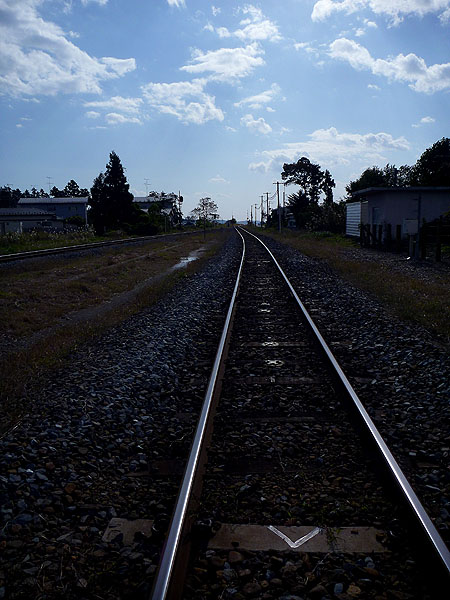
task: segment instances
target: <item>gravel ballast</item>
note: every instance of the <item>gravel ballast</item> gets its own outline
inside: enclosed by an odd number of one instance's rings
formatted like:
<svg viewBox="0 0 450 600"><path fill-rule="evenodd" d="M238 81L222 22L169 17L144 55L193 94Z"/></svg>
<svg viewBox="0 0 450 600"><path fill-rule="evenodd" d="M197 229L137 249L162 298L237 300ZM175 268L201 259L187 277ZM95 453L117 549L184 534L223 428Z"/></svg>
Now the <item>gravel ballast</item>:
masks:
<svg viewBox="0 0 450 600"><path fill-rule="evenodd" d="M267 237L265 241L281 264L369 413L443 537L450 543L450 473L448 469L450 445L450 361L448 348L422 327L403 322L389 314L376 299L343 281L322 261L309 258Z"/></svg>
<svg viewBox="0 0 450 600"><path fill-rule="evenodd" d="M167 524L179 479L169 475L163 488L153 488L148 466L170 450L173 456L180 456L187 451L208 378L237 269L241 242L236 234L226 244L222 253L210 261L204 270L183 281L157 305L126 321L71 357L70 366L47 382L33 401L33 409L0 442L1 459L0 480L0 598L144 598L147 592L158 561L159 543L157 535ZM446 348L435 344L426 331L403 323L388 315L374 299L343 282L322 264L271 240L266 241L282 264L380 430L444 537L448 534L450 524L449 427L449 360ZM117 540L107 543L101 540L111 518L150 519L155 522L153 542L138 536L130 547Z"/></svg>

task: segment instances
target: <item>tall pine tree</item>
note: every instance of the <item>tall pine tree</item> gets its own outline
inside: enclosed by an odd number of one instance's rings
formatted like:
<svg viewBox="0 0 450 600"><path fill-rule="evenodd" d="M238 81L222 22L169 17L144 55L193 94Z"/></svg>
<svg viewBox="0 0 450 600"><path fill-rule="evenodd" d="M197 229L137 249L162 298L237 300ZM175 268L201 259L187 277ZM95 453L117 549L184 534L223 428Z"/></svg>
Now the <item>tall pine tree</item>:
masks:
<svg viewBox="0 0 450 600"><path fill-rule="evenodd" d="M133 205L133 195L129 192L129 188L120 159L113 150L110 155L108 164L106 166L105 173L101 172L98 177L94 180L91 190L90 211L90 219L95 229L98 234L104 233L106 230L121 229L121 228L128 229L128 226L135 221L139 210Z"/></svg>

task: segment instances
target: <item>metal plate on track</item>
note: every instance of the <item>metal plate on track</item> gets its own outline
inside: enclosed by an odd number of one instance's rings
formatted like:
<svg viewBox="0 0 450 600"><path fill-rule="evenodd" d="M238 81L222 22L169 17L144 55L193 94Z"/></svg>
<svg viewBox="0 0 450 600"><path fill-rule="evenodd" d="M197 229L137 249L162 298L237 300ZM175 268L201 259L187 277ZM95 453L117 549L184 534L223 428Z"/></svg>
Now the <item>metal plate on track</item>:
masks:
<svg viewBox="0 0 450 600"><path fill-rule="evenodd" d="M314 384L318 382L312 378L304 377L276 376L266 376L262 377L254 376L250 376L238 380L238 384L252 384L269 385L273 384L286 385L295 385Z"/></svg>
<svg viewBox="0 0 450 600"><path fill-rule="evenodd" d="M299 543L301 539L314 531L315 527L311 526L298 526L288 527L284 526L274 527L279 533L276 533L267 526L259 525L244 525L222 524L220 528L209 542L208 547L213 549L222 550L240 549L252 551L289 551L323 553L335 552L354 553L378 553L387 551L380 541L385 537L384 532L371 527L349 527L321 530L305 543ZM291 545L278 534L280 533L290 539Z"/></svg>

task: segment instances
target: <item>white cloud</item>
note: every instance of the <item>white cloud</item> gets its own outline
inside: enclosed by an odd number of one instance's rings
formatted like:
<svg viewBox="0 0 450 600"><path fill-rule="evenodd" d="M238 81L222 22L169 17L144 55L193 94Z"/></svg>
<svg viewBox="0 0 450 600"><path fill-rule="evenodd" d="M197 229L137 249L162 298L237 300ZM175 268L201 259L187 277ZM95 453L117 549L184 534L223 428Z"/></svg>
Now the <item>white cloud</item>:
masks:
<svg viewBox="0 0 450 600"><path fill-rule="evenodd" d="M381 88L378 86L374 84L368 84L368 89L373 89L371 90L379 91Z"/></svg>
<svg viewBox="0 0 450 600"><path fill-rule="evenodd" d="M233 36L243 41L249 42L270 41L275 42L282 39L277 25L272 21L265 17L261 10L252 5L247 5L237 10L247 16L240 21L241 28L231 31L225 27L219 27L215 29L210 25L206 26L209 30L214 31L218 34L220 38L228 38ZM213 12L214 16L218 13Z"/></svg>
<svg viewBox="0 0 450 600"><path fill-rule="evenodd" d="M101 116L99 112L93 111L87 111L85 114L86 117L92 119L96 119L100 117Z"/></svg>
<svg viewBox="0 0 450 600"><path fill-rule="evenodd" d="M265 135L269 134L272 130L271 126L267 123L265 121L262 117L258 119L254 119L250 113L241 118L241 125L243 125L253 132L260 133Z"/></svg>
<svg viewBox="0 0 450 600"><path fill-rule="evenodd" d="M136 69L136 64L134 58L126 59L121 59L110 57L104 57L99 59L102 63L108 66L111 71L115 72L118 76L122 76Z"/></svg>
<svg viewBox="0 0 450 600"><path fill-rule="evenodd" d="M101 101L97 101L85 102L84 105L86 107L93 108L119 111L128 113L135 114L139 113L143 102L142 98L126 98L119 96L113 96L109 100Z"/></svg>
<svg viewBox="0 0 450 600"><path fill-rule="evenodd" d="M167 0L169 6L182 7L186 6L185 5L185 0Z"/></svg>
<svg viewBox="0 0 450 600"><path fill-rule="evenodd" d="M286 143L280 148L272 150L266 150L261 153L263 160L249 164L249 169L264 172L273 170L280 171L284 162L292 162L298 160L302 155L328 167L338 164L346 165L358 161L369 164L374 164L386 160L385 152L409 150L409 142L403 137L395 138L391 135L383 132L363 134L339 133L336 128L331 127L327 129L320 129L315 131L308 136L309 140L292 143Z"/></svg>
<svg viewBox="0 0 450 600"><path fill-rule="evenodd" d="M216 183L220 183L229 184L230 182L218 174L218 175L209 179L209 182Z"/></svg>
<svg viewBox="0 0 450 600"><path fill-rule="evenodd" d="M215 106L215 97L204 92L204 87L206 83L206 79L195 79L190 82L158 83L149 83L142 87L144 98L149 105L160 113L169 114L175 116L184 123L203 124L210 120L214 120L223 121L224 115L221 109Z"/></svg>
<svg viewBox="0 0 450 600"><path fill-rule="evenodd" d="M411 88L418 92L432 93L450 88L450 63L427 66L423 58L419 57L412 53L406 55L400 54L395 57L387 59L376 59L372 57L367 49L354 41L346 38L340 38L330 44L330 57L346 61L354 68L358 70L370 70L373 74L387 77L389 79L408 83Z"/></svg>
<svg viewBox="0 0 450 600"><path fill-rule="evenodd" d="M430 13L440 13L440 20L444 22L448 15L450 0L339 0L320 0L314 5L311 17L315 21L320 21L330 17L333 13L342 12L349 14L368 8L378 15L384 15L391 18L393 24L398 24L407 15L415 15L421 17Z"/></svg>
<svg viewBox="0 0 450 600"><path fill-rule="evenodd" d="M218 34L220 38L228 38L232 35L226 27L220 27L215 30L217 34ZM214 27L213 30L214 32Z"/></svg>
<svg viewBox="0 0 450 600"><path fill-rule="evenodd" d="M108 2L108 0L81 0L82 5L86 6L88 3L93 2L94 2L102 6L105 6Z"/></svg>
<svg viewBox="0 0 450 600"><path fill-rule="evenodd" d="M274 82L269 89L264 91L259 94L245 98L238 102L234 103L234 106L239 107L247 105L253 109L258 109L265 105L274 100L274 98L280 94L281 89L279 85Z"/></svg>
<svg viewBox="0 0 450 600"><path fill-rule="evenodd" d="M245 5L241 10L243 14L248 15L248 17L242 20L240 23L243 27L242 29L237 29L233 34L241 40L256 41L268 40L274 42L282 39L277 25L265 17L260 9L252 5Z"/></svg>
<svg viewBox="0 0 450 600"><path fill-rule="evenodd" d="M216 16L221 13L221 8L217 7L215 7L214 4L211 8L211 9L213 16Z"/></svg>
<svg viewBox="0 0 450 600"><path fill-rule="evenodd" d="M38 9L43 0L17 0L13 2L0 0L2 15L0 22L0 63L2 67L0 79L0 93L17 97L31 95L55 95L61 93L101 93L101 81L119 77L136 68L135 59L100 58L92 57L69 40L70 34L65 32L57 24L44 20L39 14Z"/></svg>
<svg viewBox="0 0 450 600"><path fill-rule="evenodd" d="M204 52L196 49L193 53L193 57L190 65L182 66L181 70L191 73L211 73L210 78L219 81L224 81L232 83L241 78L250 75L256 67L264 65L264 60L259 56L265 52L255 43L251 43L245 47L231 48L225 48Z"/></svg>
<svg viewBox="0 0 450 600"><path fill-rule="evenodd" d="M413 124L412 127L417 128L423 125L431 124L435 122L435 119L429 116L425 116L427 117L423 117L419 122L420 123Z"/></svg>
<svg viewBox="0 0 450 600"><path fill-rule="evenodd" d="M112 125L118 124L129 123L142 124L142 121L138 117L126 116L115 112L111 112L106 115L106 120L108 124L114 124Z"/></svg>

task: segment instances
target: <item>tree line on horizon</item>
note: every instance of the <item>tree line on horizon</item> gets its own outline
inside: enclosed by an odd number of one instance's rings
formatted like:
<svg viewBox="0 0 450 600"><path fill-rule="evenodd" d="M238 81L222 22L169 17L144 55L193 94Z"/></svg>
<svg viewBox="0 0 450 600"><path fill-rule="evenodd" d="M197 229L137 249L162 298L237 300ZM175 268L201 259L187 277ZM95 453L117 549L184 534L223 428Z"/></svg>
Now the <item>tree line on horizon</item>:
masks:
<svg viewBox="0 0 450 600"><path fill-rule="evenodd" d="M353 199L352 194L367 187L450 186L450 138L442 138L425 151L413 166L404 165L398 168L388 163L384 168L373 166L364 170L360 177L346 185L347 196L335 203L333 196L334 181L328 169L324 170L304 156L294 163L284 163L281 175L285 185L299 185L299 190L287 196L287 204L294 217L297 228L318 231L342 232L345 228L345 204ZM167 223L159 202L153 202L148 212L143 211L134 203L120 158L112 151L105 169L95 178L91 189L81 188L72 178L62 190L53 185L49 193L33 188L24 192L5 186L0 188L0 208L15 207L20 198L88 197L88 221L99 235L109 230L122 229L130 234L149 235L165 230ZM200 227L207 221L218 218L217 208L210 198L200 199L199 206L190 213ZM181 226L182 216L180 209L176 206L171 221ZM267 226L274 226L277 219L276 210L269 217Z"/></svg>

